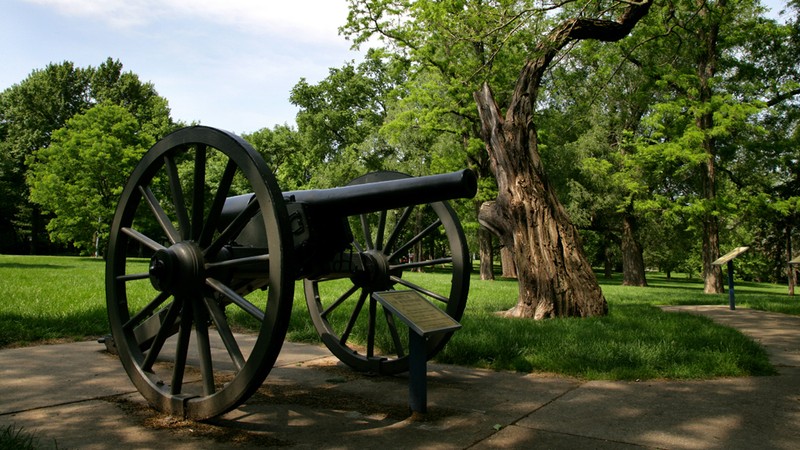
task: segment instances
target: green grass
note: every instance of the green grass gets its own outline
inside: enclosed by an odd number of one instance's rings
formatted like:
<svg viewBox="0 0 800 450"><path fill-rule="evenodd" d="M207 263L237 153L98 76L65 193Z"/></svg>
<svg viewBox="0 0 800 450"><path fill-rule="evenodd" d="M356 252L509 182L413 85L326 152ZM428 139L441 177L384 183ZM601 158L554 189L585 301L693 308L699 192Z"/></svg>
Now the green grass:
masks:
<svg viewBox="0 0 800 450"><path fill-rule="evenodd" d="M75 340L104 335L108 332L107 318L105 309L104 262L99 259L71 257L31 256L12 256L0 255L0 347L23 345L34 342L57 340Z"/></svg>
<svg viewBox="0 0 800 450"><path fill-rule="evenodd" d="M600 280L609 303L609 316L589 319L559 319L540 321L501 318L496 313L510 308L516 302L517 286L514 280L481 281L473 277L467 310L462 321L463 326L436 359L441 362L470 366L529 372L550 372L590 379L696 379L726 376L766 375L775 373L763 349L737 331L717 325L707 319L687 314L664 313L656 305L697 304L728 304L728 295L703 295L701 281L677 277L669 280L658 274L648 274L648 288L623 287L618 279ZM100 260L84 258L13 256L0 256L0 348L53 340L74 340L107 334L103 279L104 263ZM785 286L751 283L736 283L736 305L800 315L800 298L788 297ZM288 337L292 341L319 342L305 306L301 287L298 283ZM420 284L435 290L444 288L447 278L434 274L407 274Z"/></svg>
<svg viewBox="0 0 800 450"><path fill-rule="evenodd" d="M516 301L517 283L509 280L486 282L473 278L468 309L462 321L463 327L438 357L439 361L457 364L529 372L551 372L591 379L703 378L727 376L765 375L775 373L762 348L737 331L718 325L707 319L688 314L665 313L658 308L664 293L673 293L671 287L641 288L619 286L619 280L611 280L602 286L609 303L609 316L587 319L573 318L536 321L498 317L496 313L512 307ZM696 297L703 298L701 283L696 289L678 290L686 301ZM727 302L727 297L713 296L715 301Z"/></svg>
<svg viewBox="0 0 800 450"><path fill-rule="evenodd" d="M47 448L58 448L57 443L54 441L52 446L48 445L43 445L35 435L34 433L29 432L23 428L12 424L4 427L0 429L0 449L9 450L39 450Z"/></svg>

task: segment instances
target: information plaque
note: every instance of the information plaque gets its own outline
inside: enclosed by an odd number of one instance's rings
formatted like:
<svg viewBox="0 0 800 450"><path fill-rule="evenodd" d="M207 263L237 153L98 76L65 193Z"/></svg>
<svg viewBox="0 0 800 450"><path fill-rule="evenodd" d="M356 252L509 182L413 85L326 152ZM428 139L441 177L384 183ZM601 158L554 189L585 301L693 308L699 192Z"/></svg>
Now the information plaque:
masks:
<svg viewBox="0 0 800 450"><path fill-rule="evenodd" d="M431 303L415 291L405 290L403 291L386 291L373 293L374 298L399 318L418 334L424 336L435 333L452 331L461 328L461 324L451 317L444 311Z"/></svg>
<svg viewBox="0 0 800 450"><path fill-rule="evenodd" d="M729 291L729 304L731 310L735 310L734 278L733 261L736 257L750 249L746 245L741 247L738 247L716 260L712 262L712 265L716 265L720 266L727 264Z"/></svg>
<svg viewBox="0 0 800 450"><path fill-rule="evenodd" d="M749 246L741 246L743 247L738 247L713 262L712 261L712 265L722 265L732 260L741 254L749 250Z"/></svg>

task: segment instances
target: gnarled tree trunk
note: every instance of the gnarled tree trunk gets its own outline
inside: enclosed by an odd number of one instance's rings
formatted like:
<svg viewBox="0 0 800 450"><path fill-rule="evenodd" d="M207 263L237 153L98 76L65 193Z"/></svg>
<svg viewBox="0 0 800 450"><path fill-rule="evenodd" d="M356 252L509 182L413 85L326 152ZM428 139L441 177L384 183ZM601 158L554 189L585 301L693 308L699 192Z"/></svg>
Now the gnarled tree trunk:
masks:
<svg viewBox="0 0 800 450"><path fill-rule="evenodd" d="M507 313L512 316L540 319L550 317L603 315L607 313L607 304L591 267L583 252L578 233L566 214L545 174L538 151L538 139L533 114L542 77L552 60L564 46L575 40L590 39L617 41L628 35L634 26L649 10L651 0L630 4L616 21L591 19L571 19L558 26L537 46L534 59L527 62L518 79L504 118L487 83L475 95L482 127L482 133L498 187L498 197L494 203L481 206L479 220L499 232L504 244L513 250L518 271L519 295L518 304Z"/></svg>

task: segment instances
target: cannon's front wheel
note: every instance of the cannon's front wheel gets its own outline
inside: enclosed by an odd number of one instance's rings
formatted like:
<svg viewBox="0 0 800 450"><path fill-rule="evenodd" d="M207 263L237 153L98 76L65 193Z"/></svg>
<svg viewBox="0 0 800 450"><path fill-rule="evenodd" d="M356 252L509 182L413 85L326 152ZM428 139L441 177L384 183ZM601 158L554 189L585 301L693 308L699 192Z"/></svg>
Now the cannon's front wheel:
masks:
<svg viewBox="0 0 800 450"><path fill-rule="evenodd" d="M278 356L288 325L292 302L294 281L290 272L285 237L290 235L287 214L282 195L261 157L245 142L232 134L207 127L188 127L167 136L146 153L124 188L110 232L106 271L107 308L113 336L122 364L138 390L157 408L172 415L200 419L219 415L241 404L261 385ZM254 220L264 227L266 238L260 246L240 246L242 230ZM253 192L249 204L234 213L222 212L226 197ZM237 328L248 325L260 329L257 335L236 334Z"/></svg>
<svg viewBox="0 0 800 450"><path fill-rule="evenodd" d="M313 322L323 342L340 360L357 370L377 373L392 374L408 370L408 328L388 310L383 308L372 295L375 291L410 290L417 292L459 321L462 317L467 301L471 263L464 235L456 214L446 202L418 205L398 210L388 210L351 217L349 221L355 237L351 245L351 251L359 256L366 268L365 272L349 279L327 280L304 280L306 302ZM376 172L353 180L350 185L392 180L409 176L396 172ZM431 335L427 341L427 359L431 358L441 350L453 333Z"/></svg>

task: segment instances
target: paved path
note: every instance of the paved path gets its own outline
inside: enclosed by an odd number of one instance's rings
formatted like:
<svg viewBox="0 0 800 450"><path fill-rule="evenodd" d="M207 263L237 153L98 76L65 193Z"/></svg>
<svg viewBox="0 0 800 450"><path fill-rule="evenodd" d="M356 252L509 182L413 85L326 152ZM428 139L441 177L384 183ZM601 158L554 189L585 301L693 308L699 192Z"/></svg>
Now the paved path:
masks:
<svg viewBox="0 0 800 450"><path fill-rule="evenodd" d="M436 364L429 365L428 396L429 414L422 421L407 414L407 380L403 377L366 377L343 368L323 347L287 343L265 385L248 403L219 419L206 423L182 421L152 412L135 392L117 360L103 351L102 345L89 342L0 350L0 428L12 423L34 432L43 446L56 441L58 448L101 449L168 448L185 449L260 448L275 446L303 449L336 448L475 448L619 449L634 448L707 449L800 449L800 318L749 310L715 307L670 307L665 309L706 315L718 322L741 329L767 348L780 376L672 382L586 382L570 378L488 371Z"/></svg>

